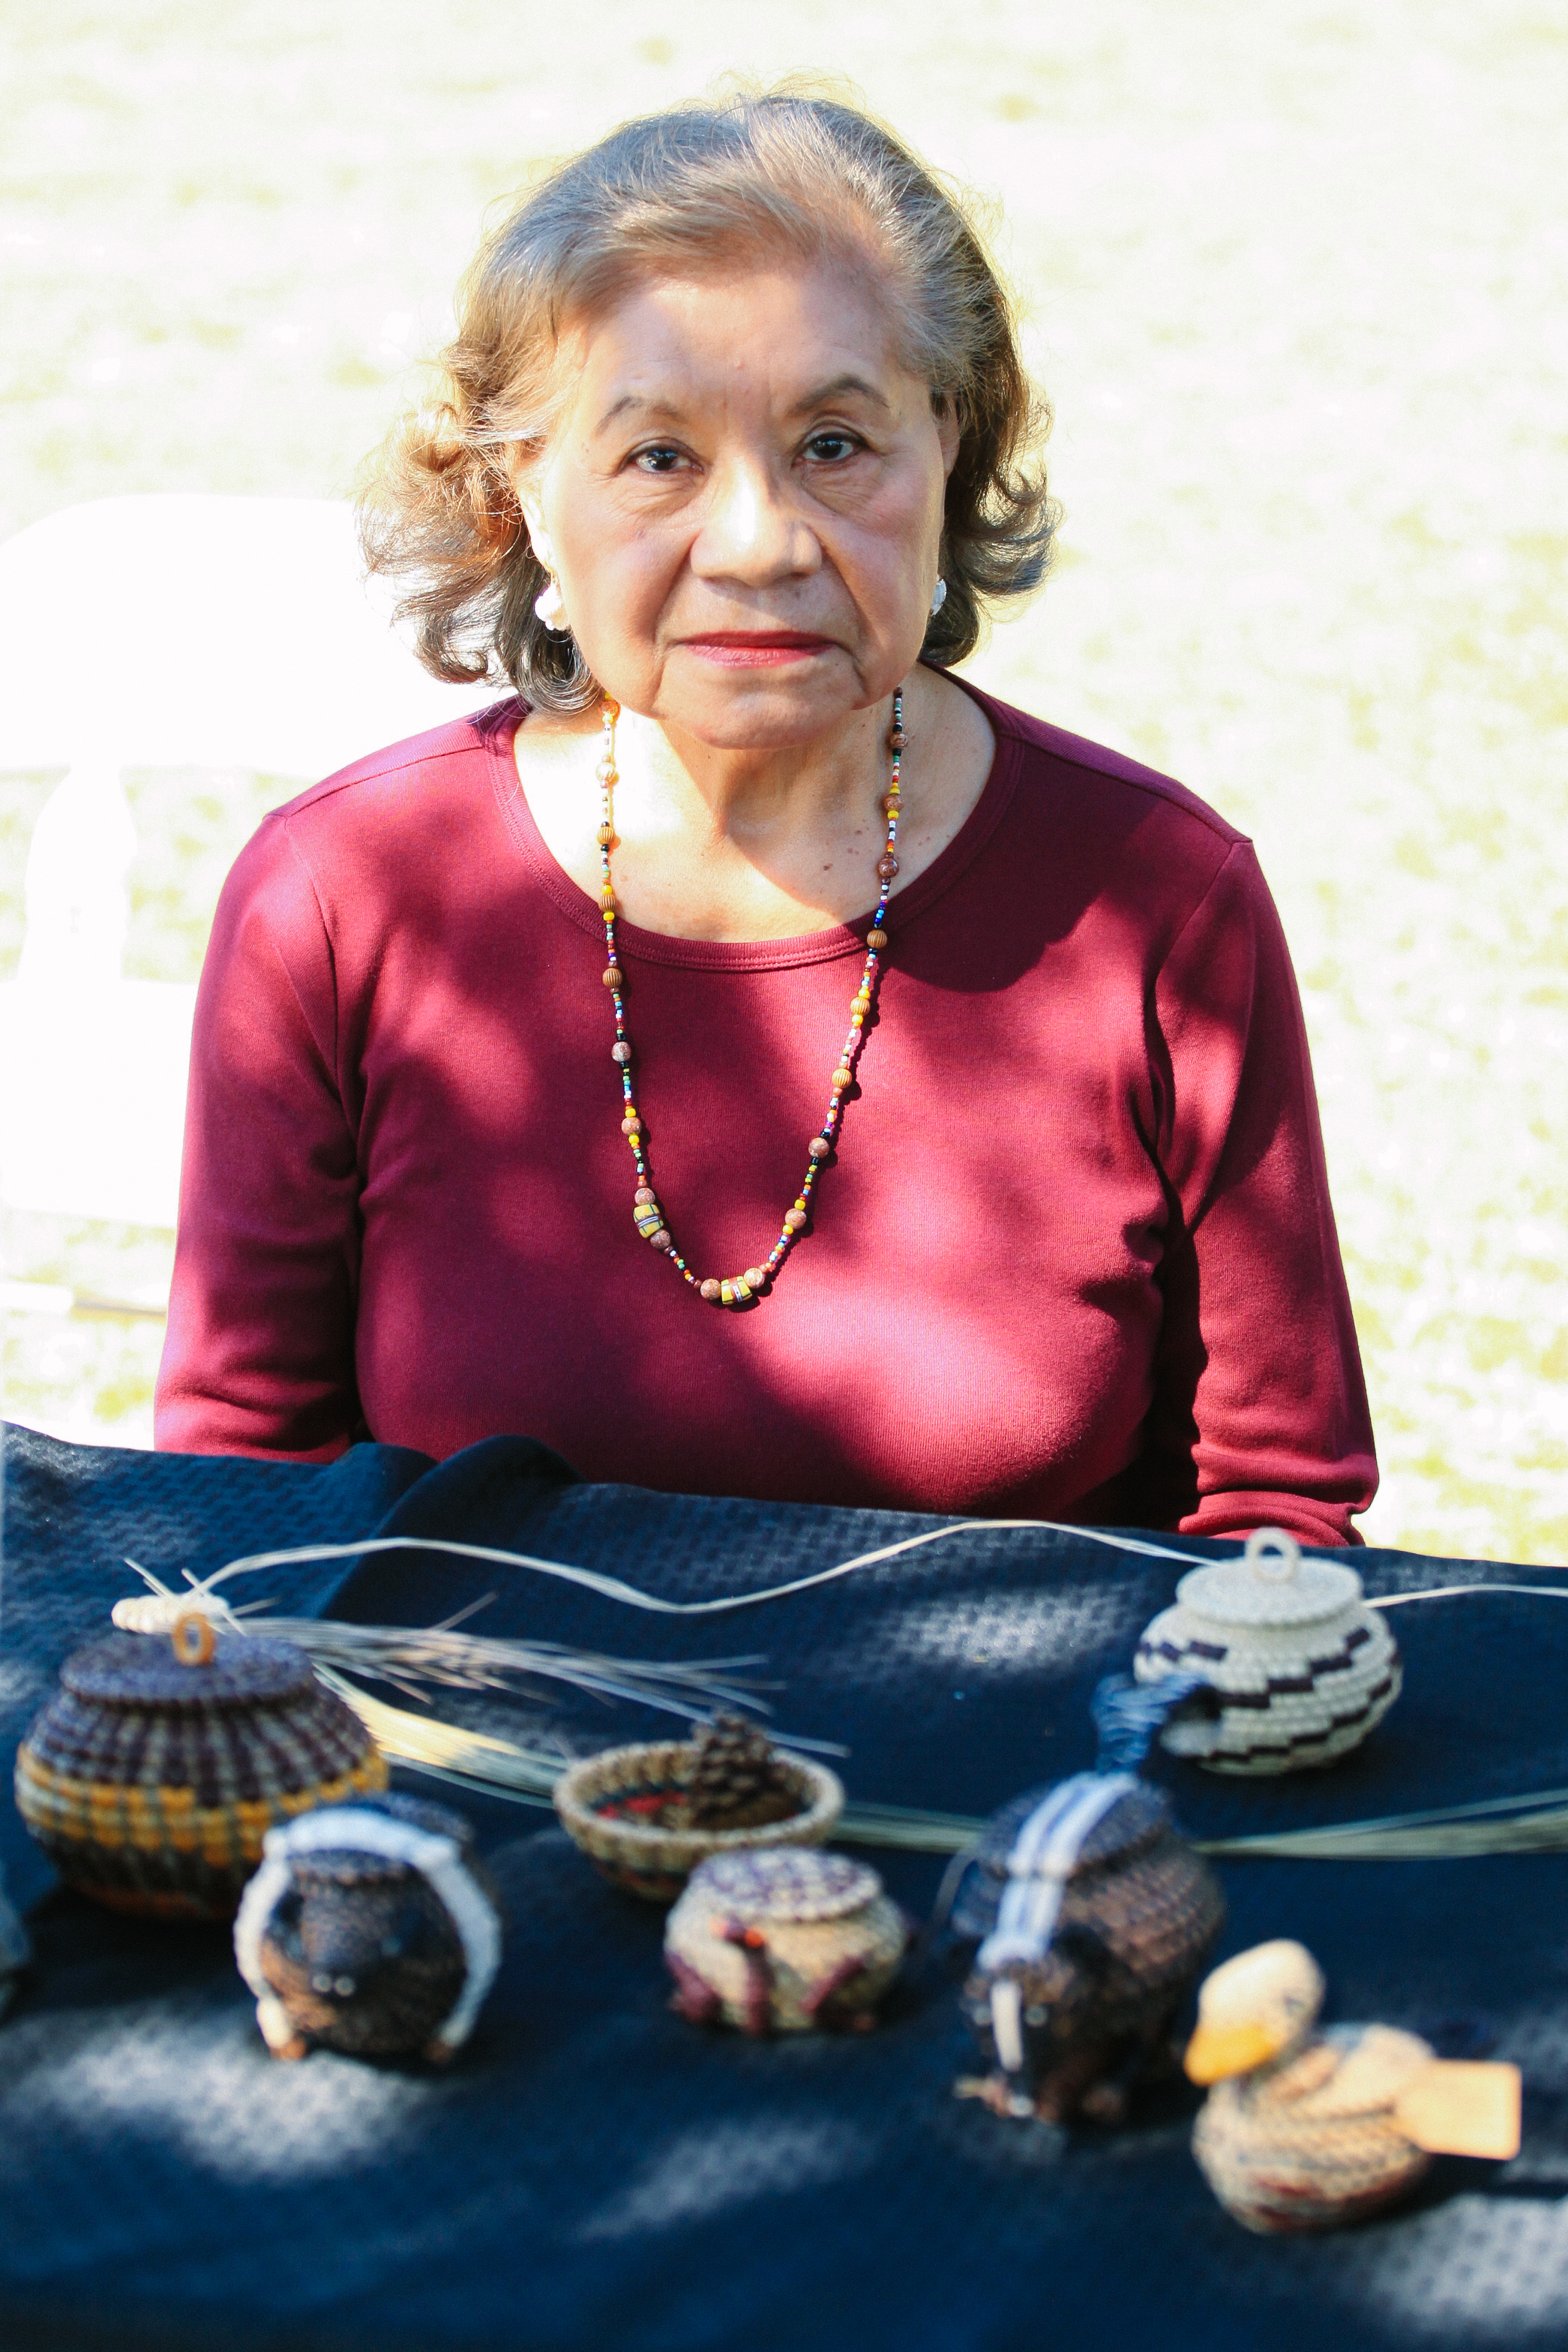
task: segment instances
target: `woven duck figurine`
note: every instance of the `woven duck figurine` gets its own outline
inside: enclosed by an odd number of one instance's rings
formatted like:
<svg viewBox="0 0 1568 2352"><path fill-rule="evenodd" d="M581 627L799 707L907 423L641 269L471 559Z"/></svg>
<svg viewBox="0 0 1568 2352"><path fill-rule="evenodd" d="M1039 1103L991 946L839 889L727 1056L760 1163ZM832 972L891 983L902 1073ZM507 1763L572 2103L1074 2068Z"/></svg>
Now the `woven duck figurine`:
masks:
<svg viewBox="0 0 1568 2352"><path fill-rule="evenodd" d="M1323 1978L1311 1954L1298 1943L1280 1939L1242 1953L1212 1973L1201 1990L1197 2027L1184 2062L1192 2080L1212 2087L1193 2129L1194 2156L1218 2200L1236 2219L1257 2232L1320 2230L1354 2221L1400 2198L1422 2178L1437 2152L1507 2158L1519 2151L1521 2076L1513 2065L1442 2061L1416 2034L1372 2023L1316 2028L1324 1995Z"/></svg>

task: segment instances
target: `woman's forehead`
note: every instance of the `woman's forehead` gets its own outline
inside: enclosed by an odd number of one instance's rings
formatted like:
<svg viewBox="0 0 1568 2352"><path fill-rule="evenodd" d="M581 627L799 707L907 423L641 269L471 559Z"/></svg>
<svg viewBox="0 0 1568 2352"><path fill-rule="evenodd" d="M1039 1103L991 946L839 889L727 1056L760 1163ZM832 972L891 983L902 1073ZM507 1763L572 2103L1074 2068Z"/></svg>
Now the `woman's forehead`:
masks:
<svg viewBox="0 0 1568 2352"><path fill-rule="evenodd" d="M609 431L632 415L750 396L788 415L834 399L892 412L904 405L911 383L897 338L890 288L869 268L831 261L791 262L774 258L743 268L647 277L564 326L557 362L578 429Z"/></svg>

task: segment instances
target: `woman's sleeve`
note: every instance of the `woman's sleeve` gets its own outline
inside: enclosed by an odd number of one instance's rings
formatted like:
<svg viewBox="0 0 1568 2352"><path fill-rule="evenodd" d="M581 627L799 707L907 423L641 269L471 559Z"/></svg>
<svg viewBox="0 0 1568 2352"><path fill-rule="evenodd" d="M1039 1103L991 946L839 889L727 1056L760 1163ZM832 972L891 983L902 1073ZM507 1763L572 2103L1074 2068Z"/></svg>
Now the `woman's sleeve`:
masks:
<svg viewBox="0 0 1568 2352"><path fill-rule="evenodd" d="M221 897L197 996L182 1171L179 1227L167 1334L157 1388L154 1443L161 1449L328 1460L346 1450L361 1419L354 1379L354 1329L359 1269L359 1181L355 1141L341 1099L337 1068L338 1010L331 947L311 880L289 839L287 818L275 815L240 856Z"/></svg>
<svg viewBox="0 0 1568 2352"><path fill-rule="evenodd" d="M1330 1199L1319 1117L1300 998L1278 914L1249 844L1238 842L1167 955L1155 984L1149 1042L1155 1076L1155 1155L1166 1180L1171 1216L1162 1276L1166 1316L1144 1464L1182 1532L1216 1537L1277 1524L1313 1545L1359 1542L1350 1516L1371 1503L1378 1480L1364 1380Z"/></svg>

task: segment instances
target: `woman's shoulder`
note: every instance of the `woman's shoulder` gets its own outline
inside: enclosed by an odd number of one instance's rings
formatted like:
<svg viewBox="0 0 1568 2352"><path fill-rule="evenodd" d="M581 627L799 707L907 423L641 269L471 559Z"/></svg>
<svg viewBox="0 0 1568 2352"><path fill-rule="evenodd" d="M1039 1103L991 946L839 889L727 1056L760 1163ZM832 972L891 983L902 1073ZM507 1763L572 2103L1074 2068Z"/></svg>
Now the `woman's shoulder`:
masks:
<svg viewBox="0 0 1568 2352"><path fill-rule="evenodd" d="M265 887L267 882L361 860L371 846L395 841L400 857L419 858L423 843L448 839L455 815L466 805L482 811L493 801L497 780L509 764L508 745L520 711L517 698L512 697L370 753L315 783L268 813L230 871L230 886Z"/></svg>
<svg viewBox="0 0 1568 2352"><path fill-rule="evenodd" d="M515 695L371 752L337 771L274 811L267 823L294 829L308 819L313 830L371 817L378 808L397 806L416 794L423 801L446 785L458 788L488 778L499 753L503 761L522 709Z"/></svg>
<svg viewBox="0 0 1568 2352"><path fill-rule="evenodd" d="M1086 821L1097 814L1118 830L1128 816L1157 814L1180 835L1191 828L1196 837L1219 846L1221 856L1249 837L1186 785L1127 755L1080 736L972 688L967 688L985 710L999 742L1011 746L1019 781L1069 790Z"/></svg>

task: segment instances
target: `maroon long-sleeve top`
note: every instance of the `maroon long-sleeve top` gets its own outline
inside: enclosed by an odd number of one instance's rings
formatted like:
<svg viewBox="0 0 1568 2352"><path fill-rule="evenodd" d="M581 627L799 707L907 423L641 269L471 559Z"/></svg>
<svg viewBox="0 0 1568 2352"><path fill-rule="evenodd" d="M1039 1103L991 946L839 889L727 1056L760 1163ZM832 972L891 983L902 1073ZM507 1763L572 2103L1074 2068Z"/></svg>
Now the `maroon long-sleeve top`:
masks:
<svg viewBox="0 0 1568 2352"><path fill-rule="evenodd" d="M741 1313L705 1305L636 1234L598 908L552 860L517 787L514 704L369 757L271 815L236 862L220 903L197 1004L175 1272L156 1418L161 1447L329 1459L362 1433L441 1455L497 1432L544 1438L586 1475L675 1490L1229 1532L1274 1522L1315 1543L1347 1541L1377 1482L1368 1411L1333 1216L1300 1002L1277 915L1247 840L1168 779L981 697L998 747L982 797L945 854L893 901L880 1002L809 1230L764 1302ZM659 1196L692 1265L722 1276L766 1256L821 1122L863 951L865 922L790 940L722 945L619 928L640 1108Z"/></svg>

